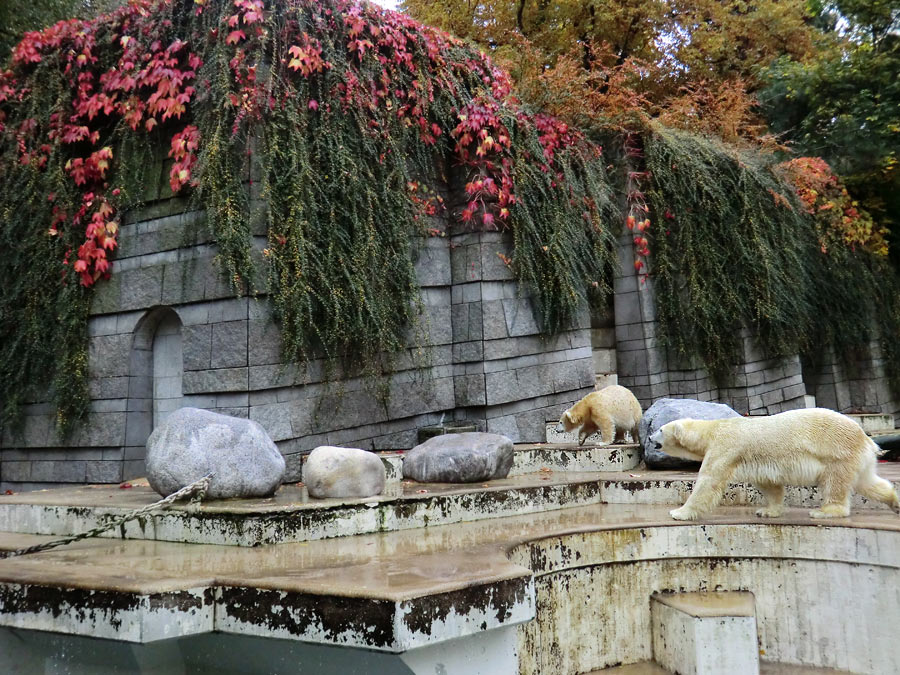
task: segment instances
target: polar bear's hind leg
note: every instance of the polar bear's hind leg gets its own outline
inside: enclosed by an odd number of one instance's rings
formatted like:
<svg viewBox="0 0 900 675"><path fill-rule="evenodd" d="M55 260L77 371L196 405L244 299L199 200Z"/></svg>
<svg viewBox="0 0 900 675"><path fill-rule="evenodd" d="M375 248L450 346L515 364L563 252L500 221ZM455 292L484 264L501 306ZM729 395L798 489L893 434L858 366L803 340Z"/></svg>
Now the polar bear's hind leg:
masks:
<svg viewBox="0 0 900 675"><path fill-rule="evenodd" d="M849 504L851 495L851 486L848 482L846 472L837 467L830 467L825 469L819 484L823 494L823 504L821 508L810 511L810 516L814 518L840 518L850 516Z"/></svg>

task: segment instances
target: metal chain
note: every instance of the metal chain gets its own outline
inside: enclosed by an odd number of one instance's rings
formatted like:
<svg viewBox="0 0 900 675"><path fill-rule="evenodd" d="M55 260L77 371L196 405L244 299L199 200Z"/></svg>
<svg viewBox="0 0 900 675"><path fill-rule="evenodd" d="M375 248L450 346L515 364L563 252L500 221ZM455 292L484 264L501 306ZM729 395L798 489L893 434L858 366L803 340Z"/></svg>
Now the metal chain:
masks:
<svg viewBox="0 0 900 675"><path fill-rule="evenodd" d="M205 497L213 474L211 473L158 501L116 518L108 523L96 527L88 531L57 540L52 541L13 551L0 551L0 558L6 558L36 553L72 543L88 538L94 537L152 511L164 508L185 497L192 495L190 505L197 505Z"/></svg>

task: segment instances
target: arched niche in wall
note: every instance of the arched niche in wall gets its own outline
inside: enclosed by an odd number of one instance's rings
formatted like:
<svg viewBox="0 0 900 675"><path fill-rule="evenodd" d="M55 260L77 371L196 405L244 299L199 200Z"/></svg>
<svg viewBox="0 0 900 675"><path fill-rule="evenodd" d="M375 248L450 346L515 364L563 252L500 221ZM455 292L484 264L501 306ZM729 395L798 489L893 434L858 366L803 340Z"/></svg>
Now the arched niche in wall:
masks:
<svg viewBox="0 0 900 675"><path fill-rule="evenodd" d="M182 349L182 323L177 313L171 307L157 307L148 311L136 326L132 346L130 367L128 411L126 419L126 461L144 459L146 441L153 429L170 413L182 405L183 356ZM131 470L132 475L138 474Z"/></svg>

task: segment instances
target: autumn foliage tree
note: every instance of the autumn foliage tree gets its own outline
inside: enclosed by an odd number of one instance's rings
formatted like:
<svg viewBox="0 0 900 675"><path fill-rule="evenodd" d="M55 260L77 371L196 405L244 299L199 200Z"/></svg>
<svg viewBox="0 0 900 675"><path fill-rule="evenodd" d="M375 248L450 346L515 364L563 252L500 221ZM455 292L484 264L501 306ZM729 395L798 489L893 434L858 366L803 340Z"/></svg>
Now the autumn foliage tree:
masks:
<svg viewBox="0 0 900 675"><path fill-rule="evenodd" d="M623 224L633 233L635 266L644 279L652 275L660 309L661 335L680 352L703 359L713 373L724 377L735 357L735 329L750 325L772 353L795 353L829 343L841 350L880 336L888 353L900 355L900 312L891 295L899 288L895 272L886 265L890 204L897 204L897 72L897 0L814 2L690 0L601 2L516 0L490 2L405 0L403 5L412 15L473 39L509 67L521 99L591 132L609 149L616 148L615 174L624 199ZM820 304L821 288L827 288L832 304ZM900 368L892 369L895 382L900 384Z"/></svg>

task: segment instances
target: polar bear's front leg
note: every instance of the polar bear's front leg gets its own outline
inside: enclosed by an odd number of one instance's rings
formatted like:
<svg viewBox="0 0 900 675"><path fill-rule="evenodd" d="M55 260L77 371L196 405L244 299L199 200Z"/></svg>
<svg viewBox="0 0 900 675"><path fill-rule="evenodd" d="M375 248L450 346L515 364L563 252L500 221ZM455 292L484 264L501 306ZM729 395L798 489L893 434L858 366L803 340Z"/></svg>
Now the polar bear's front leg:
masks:
<svg viewBox="0 0 900 675"><path fill-rule="evenodd" d="M597 428L594 424L590 422L586 422L581 428L579 432L579 445L583 446L588 436L589 436L596 432Z"/></svg>
<svg viewBox="0 0 900 675"><path fill-rule="evenodd" d="M711 459L708 453L701 466L696 483L691 494L683 506L670 512L670 516L677 520L697 520L714 508L719 502L734 468L731 464L723 460Z"/></svg>
<svg viewBox="0 0 900 675"><path fill-rule="evenodd" d="M773 518L780 517L784 511L784 486L767 483L759 483L755 485L763 495L766 501L765 507L756 511L756 515L760 517L768 517Z"/></svg>

